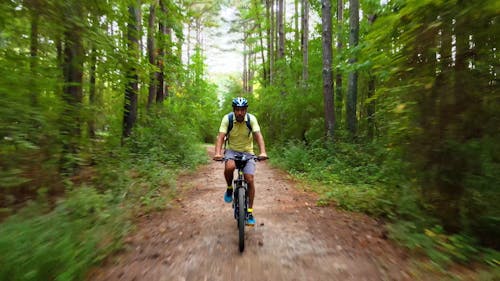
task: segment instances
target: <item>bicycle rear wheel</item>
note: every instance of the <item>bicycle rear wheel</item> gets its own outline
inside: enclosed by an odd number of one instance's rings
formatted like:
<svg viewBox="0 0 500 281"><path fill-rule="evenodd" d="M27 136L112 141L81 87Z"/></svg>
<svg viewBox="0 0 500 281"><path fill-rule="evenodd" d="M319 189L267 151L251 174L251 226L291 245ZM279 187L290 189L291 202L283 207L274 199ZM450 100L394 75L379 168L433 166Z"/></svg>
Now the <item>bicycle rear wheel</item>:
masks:
<svg viewBox="0 0 500 281"><path fill-rule="evenodd" d="M244 252L244 243L245 243L244 239L245 231L244 233L246 214L245 210L246 204L245 197L246 199L246 193L245 195L246 190L242 187L241 186L238 190L238 218L239 240L239 248L240 252Z"/></svg>

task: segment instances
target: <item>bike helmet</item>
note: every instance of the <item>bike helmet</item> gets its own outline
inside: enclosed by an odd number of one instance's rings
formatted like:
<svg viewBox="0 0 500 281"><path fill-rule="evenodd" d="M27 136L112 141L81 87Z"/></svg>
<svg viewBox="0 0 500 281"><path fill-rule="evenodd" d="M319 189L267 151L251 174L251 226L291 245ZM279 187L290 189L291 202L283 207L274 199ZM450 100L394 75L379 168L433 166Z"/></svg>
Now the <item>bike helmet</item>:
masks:
<svg viewBox="0 0 500 281"><path fill-rule="evenodd" d="M235 107L248 107L248 102L246 98L241 97L237 97L232 100L232 106Z"/></svg>

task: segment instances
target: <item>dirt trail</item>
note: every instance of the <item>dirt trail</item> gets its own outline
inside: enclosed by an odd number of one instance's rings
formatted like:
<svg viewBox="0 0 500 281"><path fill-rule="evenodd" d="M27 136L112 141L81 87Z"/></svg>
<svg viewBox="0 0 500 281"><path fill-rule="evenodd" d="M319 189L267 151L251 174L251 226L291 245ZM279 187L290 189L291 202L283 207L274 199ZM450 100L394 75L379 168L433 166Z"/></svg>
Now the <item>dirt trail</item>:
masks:
<svg viewBox="0 0 500 281"><path fill-rule="evenodd" d="M126 239L126 249L121 253L108 259L103 266L90 272L88 280L253 280L411 280L403 252L386 240L381 227L373 220L363 215L343 212L330 207L316 207L316 196L294 188L295 183L287 178L286 174L269 166L264 162L257 163L256 182L257 189L254 210L257 223L255 227L246 229L245 251L241 254L238 249L238 235L231 205L223 202L224 181L222 176L223 164L214 162L199 169L196 175L183 176L177 181L181 194L175 205L164 212L144 217L139 224L138 231ZM213 148L208 148L211 156Z"/></svg>

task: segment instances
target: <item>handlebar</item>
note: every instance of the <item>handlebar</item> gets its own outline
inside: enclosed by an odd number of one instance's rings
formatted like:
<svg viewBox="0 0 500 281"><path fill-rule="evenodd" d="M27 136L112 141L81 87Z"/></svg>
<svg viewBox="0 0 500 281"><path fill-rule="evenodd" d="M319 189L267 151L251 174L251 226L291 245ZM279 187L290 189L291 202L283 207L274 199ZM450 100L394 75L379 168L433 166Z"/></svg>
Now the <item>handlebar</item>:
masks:
<svg viewBox="0 0 500 281"><path fill-rule="evenodd" d="M265 157L257 156L253 155L253 156L246 159L247 160L254 159L252 160L260 161L264 161L268 159L269 159L269 157ZM212 159L215 161L222 162L227 160L231 160L230 158L223 157L219 159ZM237 158L232 160L242 160L243 159L237 159L242 157L241 156L239 157L235 157Z"/></svg>

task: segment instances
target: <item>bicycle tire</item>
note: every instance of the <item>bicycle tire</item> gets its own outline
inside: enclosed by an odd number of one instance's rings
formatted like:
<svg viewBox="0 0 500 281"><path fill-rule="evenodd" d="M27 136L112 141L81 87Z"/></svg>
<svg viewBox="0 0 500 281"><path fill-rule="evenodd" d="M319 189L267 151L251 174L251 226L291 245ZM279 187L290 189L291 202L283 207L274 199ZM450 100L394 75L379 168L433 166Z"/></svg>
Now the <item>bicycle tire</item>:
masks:
<svg viewBox="0 0 500 281"><path fill-rule="evenodd" d="M239 239L239 248L240 252L244 251L245 238L245 234L244 230L245 226L245 218L246 220L245 211L245 201L246 193L245 195L246 190L242 187L240 187L238 191L238 212L239 210L238 219Z"/></svg>

